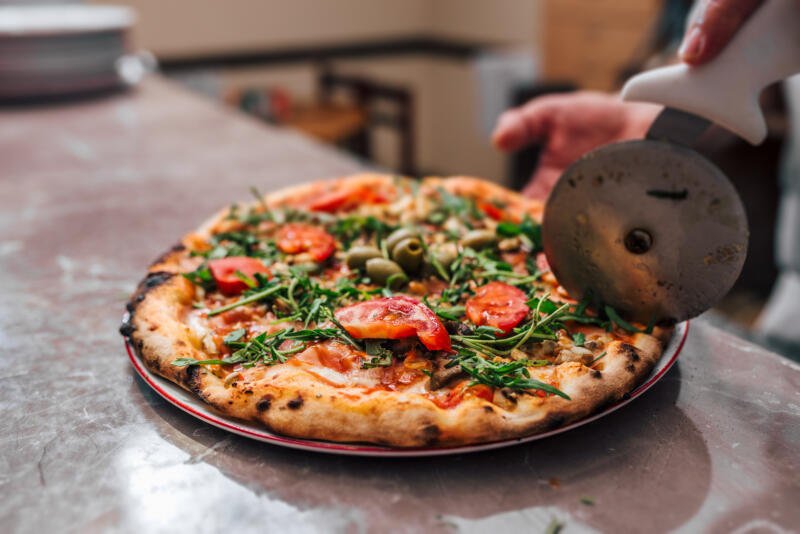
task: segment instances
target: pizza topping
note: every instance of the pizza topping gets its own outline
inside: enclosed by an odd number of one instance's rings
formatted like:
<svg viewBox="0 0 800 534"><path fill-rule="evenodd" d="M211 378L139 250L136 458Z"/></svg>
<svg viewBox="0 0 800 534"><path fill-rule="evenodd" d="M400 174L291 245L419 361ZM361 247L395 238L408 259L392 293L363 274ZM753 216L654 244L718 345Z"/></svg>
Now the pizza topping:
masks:
<svg viewBox="0 0 800 534"><path fill-rule="evenodd" d="M502 208L496 204L492 202L478 202L477 207L484 213L493 219L497 221L501 221L506 216Z"/></svg>
<svg viewBox="0 0 800 534"><path fill-rule="evenodd" d="M272 332L263 332L246 341L247 329L234 330L227 335L224 340L225 345L233 351L229 357L221 360L198 360L191 358L177 358L171 365L180 366L203 364L208 365L221 365L241 363L262 363L268 365L273 365L286 362L292 356L303 351L312 343L316 343L327 340L336 340L343 341L341 332L335 328L299 329L285 328Z"/></svg>
<svg viewBox="0 0 800 534"><path fill-rule="evenodd" d="M340 309L335 312L335 317L350 334L357 339L371 338L384 339L398 339L417 336L428 350L450 350L450 336L434 312L417 300L409 297L398 296L375 299L357 303Z"/></svg>
<svg viewBox="0 0 800 534"><path fill-rule="evenodd" d="M259 259L242 256L236 257L229 257L212 260L208 262L208 268L216 283L220 291L227 295L235 295L255 285L253 277L257 272L265 275L269 280L272 276L268 268Z"/></svg>
<svg viewBox="0 0 800 534"><path fill-rule="evenodd" d="M448 365L460 365L461 369L472 378L475 382L494 387L503 388L509 388L515 390L534 390L557 395L568 400L571 398L554 386L531 377L529 368L553 364L548 360L538 361L519 360L515 361L491 361L473 352L471 356L459 356L453 359Z"/></svg>
<svg viewBox="0 0 800 534"><path fill-rule="evenodd" d="M594 359L593 353L585 348L575 346L569 349L562 349L558 354L554 362L555 363L560 363L576 361L588 366L591 364Z"/></svg>
<svg viewBox="0 0 800 534"><path fill-rule="evenodd" d="M361 357L359 353L337 343L320 343L309 347L296 356L297 360L319 365L329 368L341 373L354 369L359 368L358 361Z"/></svg>
<svg viewBox="0 0 800 534"><path fill-rule="evenodd" d="M518 392L565 395L534 370L569 358L593 365L582 351L598 352L581 331L582 325L629 328L613 311L587 312L586 303L557 303L542 295L542 262L539 224L511 210L506 213L499 204L483 205L481 200L439 189L406 197L411 199L403 212L393 215L370 207L358 189L345 188L313 201L315 211L289 208L233 213L195 254L208 260L186 277L201 288L218 286L228 295L242 293L237 301L221 300L218 293L206 293L196 305L214 332L219 360L178 360L177 365L209 364L274 365L297 359L337 373L365 375L392 389L409 381L423 391L449 389L460 380L466 383L457 399L482 391L489 400L497 388ZM235 289L225 287L217 265L237 261L269 263L271 272L250 272L245 268L233 269ZM286 261L284 254L304 254L318 262L330 258L338 246L345 251L341 260L324 269L302 269L297 256ZM429 351L456 351L434 365ZM246 332L238 339L221 337L239 330ZM411 298L408 294L419 295L424 302Z"/></svg>
<svg viewBox="0 0 800 534"><path fill-rule="evenodd" d="M466 315L476 326L487 325L500 329L505 336L525 318L530 309L526 304L527 298L526 294L518 288L502 282L494 281L478 288L475 296L466 301Z"/></svg>
<svg viewBox="0 0 800 534"><path fill-rule="evenodd" d="M492 388L482 384L472 385L465 381L452 389L445 397L435 396L433 398L434 403L441 408L446 409L452 408L458 405L464 399L470 397L476 397L491 402L493 399L493 392Z"/></svg>
<svg viewBox="0 0 800 534"><path fill-rule="evenodd" d="M468 232L462 237L461 242L462 246L477 250L481 250L493 246L497 241L497 237L494 231L483 229L477 229Z"/></svg>
<svg viewBox="0 0 800 534"><path fill-rule="evenodd" d="M384 203L388 200L381 192L365 185L360 185L356 186L344 186L338 189L324 194L309 205L310 211L318 211L331 213L338 211L348 211L365 204L373 204Z"/></svg>
<svg viewBox="0 0 800 534"><path fill-rule="evenodd" d="M295 254L306 252L317 262L322 262L332 255L336 247L336 241L334 237L323 230L311 225L295 223L292 223L282 226L278 237L277 246L282 251L291 254Z"/></svg>
<svg viewBox="0 0 800 534"><path fill-rule="evenodd" d="M448 367L442 365L430 375L430 381L429 386L431 390L436 390L444 387L456 379L465 379L469 376L457 365Z"/></svg>
<svg viewBox="0 0 800 534"><path fill-rule="evenodd" d="M546 256L544 252L542 252L536 255L536 265L540 272L549 272L550 268L549 263Z"/></svg>

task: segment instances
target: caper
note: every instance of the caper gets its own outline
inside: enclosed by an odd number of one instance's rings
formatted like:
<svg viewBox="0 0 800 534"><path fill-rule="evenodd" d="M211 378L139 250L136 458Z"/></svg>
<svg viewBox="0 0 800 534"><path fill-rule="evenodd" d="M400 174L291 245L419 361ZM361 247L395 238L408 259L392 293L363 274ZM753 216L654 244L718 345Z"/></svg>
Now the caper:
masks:
<svg viewBox="0 0 800 534"><path fill-rule="evenodd" d="M386 239L386 250L391 254L395 246L403 240L407 238L413 237L417 237L420 235L418 230L414 228L409 228L401 228L391 233Z"/></svg>
<svg viewBox="0 0 800 534"><path fill-rule="evenodd" d="M368 246L354 246L347 252L345 260L348 267L352 269L358 269L363 268L369 259L382 257L381 251L374 247Z"/></svg>
<svg viewBox="0 0 800 534"><path fill-rule="evenodd" d="M461 240L462 245L476 250L480 250L491 246L495 243L497 238L494 232L487 230L472 230L464 235Z"/></svg>
<svg viewBox="0 0 800 534"><path fill-rule="evenodd" d="M394 275L404 275L405 273L399 265L393 261L383 258L372 258L366 261L366 270L367 274L373 283L382 286L386 284L387 280ZM402 284L404 277L395 277L393 285L398 283Z"/></svg>
<svg viewBox="0 0 800 534"><path fill-rule="evenodd" d="M403 240L396 244L392 250L391 255L393 260L402 267L404 271L411 273L417 272L423 260L423 249L420 240L414 237L410 237Z"/></svg>

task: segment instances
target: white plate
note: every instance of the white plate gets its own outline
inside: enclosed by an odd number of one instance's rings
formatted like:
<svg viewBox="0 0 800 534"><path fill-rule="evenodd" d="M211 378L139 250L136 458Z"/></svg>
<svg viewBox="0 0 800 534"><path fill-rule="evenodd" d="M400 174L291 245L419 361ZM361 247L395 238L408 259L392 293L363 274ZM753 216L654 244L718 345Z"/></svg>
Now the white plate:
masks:
<svg viewBox="0 0 800 534"><path fill-rule="evenodd" d="M564 432L593 421L610 413L625 405L641 395L663 377L674 363L684 344L690 324L686 321L678 324L665 350L648 379L631 393L628 398L608 407L601 412L576 422L550 431L521 438L510 439L473 445L438 448L394 448L365 444L351 444L294 438L273 433L256 424L223 416L215 412L211 407L180 387L149 371L132 349L126 338L125 346L134 368L147 384L168 402L197 418L220 428L243 436L286 447L310 451L347 455L366 456L401 457L430 456L456 454L488 450L546 438Z"/></svg>

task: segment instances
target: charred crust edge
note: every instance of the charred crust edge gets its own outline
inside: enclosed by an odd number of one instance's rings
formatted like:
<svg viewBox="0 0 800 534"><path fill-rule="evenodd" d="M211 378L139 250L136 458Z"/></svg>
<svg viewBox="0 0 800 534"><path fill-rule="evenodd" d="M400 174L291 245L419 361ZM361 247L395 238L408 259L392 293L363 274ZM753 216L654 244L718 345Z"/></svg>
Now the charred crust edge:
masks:
<svg viewBox="0 0 800 534"><path fill-rule="evenodd" d="M420 437L425 445L431 445L435 443L438 439L441 432L440 428L435 424L430 423L423 426L420 430Z"/></svg>
<svg viewBox="0 0 800 534"><path fill-rule="evenodd" d="M272 402L274 398L272 394L267 394L260 399L256 404L256 408L258 412L264 412L268 410L271 406Z"/></svg>
<svg viewBox="0 0 800 534"><path fill-rule="evenodd" d="M568 419L568 415L561 412L553 412L555 413L548 414L545 422L544 423L544 430L547 431L555 429L560 427L564 425Z"/></svg>
<svg viewBox="0 0 800 534"><path fill-rule="evenodd" d="M119 331L122 336L131 339L135 329L133 325L133 318L137 307L145 298L148 292L164 284L176 275L173 273L162 271L150 272L139 284L130 301L126 303L127 316L120 326Z"/></svg>
<svg viewBox="0 0 800 534"><path fill-rule="evenodd" d="M205 400L206 396L203 391L200 376L201 368L195 365L191 365L186 368L184 380L183 381L185 386L191 391L197 395L202 399Z"/></svg>
<svg viewBox="0 0 800 534"><path fill-rule="evenodd" d="M287 403L287 407L292 410L296 410L303 406L304 401L303 397L299 394L295 398L291 400Z"/></svg>
<svg viewBox="0 0 800 534"><path fill-rule="evenodd" d="M164 262L173 254L186 250L186 246L181 243L177 243L170 248L159 256L155 261L151 263L151 267L155 266Z"/></svg>
<svg viewBox="0 0 800 534"><path fill-rule="evenodd" d="M630 344L626 343L622 343L619 348L620 353L627 357L630 361L635 362L639 361L640 357L638 353L638 349L634 346Z"/></svg>

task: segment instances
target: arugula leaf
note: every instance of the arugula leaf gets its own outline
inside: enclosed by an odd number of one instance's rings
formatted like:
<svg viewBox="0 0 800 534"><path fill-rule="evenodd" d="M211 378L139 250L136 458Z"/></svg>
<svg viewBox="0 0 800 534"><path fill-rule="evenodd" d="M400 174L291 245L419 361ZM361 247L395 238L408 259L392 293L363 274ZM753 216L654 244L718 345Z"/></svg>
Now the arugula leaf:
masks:
<svg viewBox="0 0 800 534"><path fill-rule="evenodd" d="M500 362L488 360L477 353L470 356L457 356L455 362L459 364L462 370L472 378L474 383L478 383L500 388L508 388L518 390L540 390L570 400L570 397L556 387L538 380L531 378L527 368L531 366L543 365L550 365L550 361L533 361L523 360L508 362Z"/></svg>
<svg viewBox="0 0 800 534"><path fill-rule="evenodd" d="M221 359L198 360L191 358L178 358L170 364L177 367L182 367L192 365L223 365L230 364L239 363L244 360L242 360L235 358L220 360Z"/></svg>
<svg viewBox="0 0 800 534"><path fill-rule="evenodd" d="M655 316L653 316L645 329L640 329L635 327L628 322L621 318L617 312L611 306L605 305L604 310L609 319L615 324L627 331L640 333L651 334L655 325Z"/></svg>
<svg viewBox="0 0 800 534"><path fill-rule="evenodd" d="M282 285L272 285L273 286L253 292L246 292L247 296L229 304L215 309L208 312L207 316L211 317L222 313L243 305L258 301L276 293L282 289Z"/></svg>
<svg viewBox="0 0 800 534"><path fill-rule="evenodd" d="M223 342L228 345L240 341L247 333L247 329L240 329L234 330L228 333L228 335L224 338Z"/></svg>
<svg viewBox="0 0 800 534"><path fill-rule="evenodd" d="M582 347L584 344L585 340L585 336L582 332L578 332L574 334L572 334L572 338L573 342L576 347Z"/></svg>
<svg viewBox="0 0 800 534"><path fill-rule="evenodd" d="M519 226L511 222L499 222L495 230L498 236L505 237L514 237L520 235L522 232Z"/></svg>
<svg viewBox="0 0 800 534"><path fill-rule="evenodd" d="M216 283L208 268L207 263L205 262L194 271L187 273L182 273L182 276L188 280L193 284L202 287L204 290L209 291L216 289Z"/></svg>
<svg viewBox="0 0 800 534"><path fill-rule="evenodd" d="M362 369L366 369L378 367L387 367L392 365L393 359L393 353L383 345L383 340L371 339L366 339L364 342L365 350L366 354L373 356L370 360L362 363Z"/></svg>
<svg viewBox="0 0 800 534"><path fill-rule="evenodd" d="M526 245L534 252L542 249L541 229L541 225L526 215L525 219L519 225L511 222L505 221L498 224L495 230L498 236L507 238L520 236L524 240Z"/></svg>

